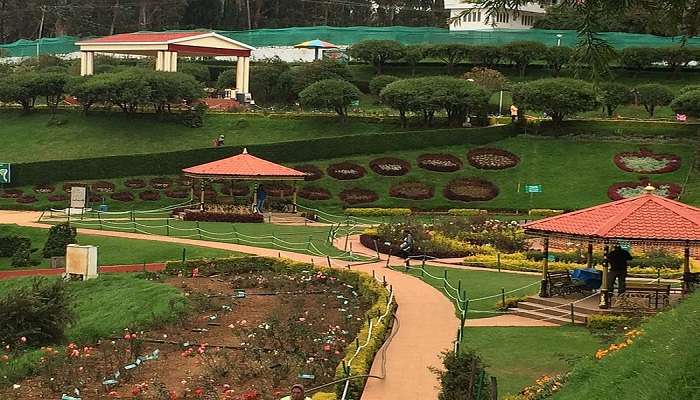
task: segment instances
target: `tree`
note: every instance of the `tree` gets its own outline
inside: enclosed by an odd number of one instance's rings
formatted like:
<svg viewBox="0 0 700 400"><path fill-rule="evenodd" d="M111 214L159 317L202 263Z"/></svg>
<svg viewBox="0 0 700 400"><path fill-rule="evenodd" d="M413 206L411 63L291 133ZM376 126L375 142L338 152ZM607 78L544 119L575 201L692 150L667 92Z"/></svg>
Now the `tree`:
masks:
<svg viewBox="0 0 700 400"><path fill-rule="evenodd" d="M433 45L427 48L426 52L429 57L433 57L441 60L447 67L447 74L452 74L455 66L467 58L469 48L466 45L457 43L453 43L449 44L439 44Z"/></svg>
<svg viewBox="0 0 700 400"><path fill-rule="evenodd" d="M294 96L298 96L300 92L310 85L319 81L329 79L351 81L352 75L347 65L334 60L326 59L324 60L319 60L309 63L305 63L291 70L291 91Z"/></svg>
<svg viewBox="0 0 700 400"><path fill-rule="evenodd" d="M369 85L370 93L375 95L379 95L379 94L387 85L400 79L398 77L391 75L377 75L370 81Z"/></svg>
<svg viewBox="0 0 700 400"><path fill-rule="evenodd" d="M492 67L498 64L499 60L503 57L503 53L500 47L492 45L477 45L469 47L469 59L475 64L486 67Z"/></svg>
<svg viewBox="0 0 700 400"><path fill-rule="evenodd" d="M170 104L181 104L183 101L190 104L196 99L201 99L204 95L204 89L201 83L196 80L193 76L182 73L151 71L143 76L147 87L148 97L144 97L140 102L150 102L153 106L157 114L163 114L166 109L170 111Z"/></svg>
<svg viewBox="0 0 700 400"><path fill-rule="evenodd" d="M192 76L198 81L205 84L211 80L211 77L209 69L206 65L192 62L184 62L178 64L177 68L179 72L187 74Z"/></svg>
<svg viewBox="0 0 700 400"><path fill-rule="evenodd" d="M0 81L0 101L7 102L15 102L21 105L24 112L30 112L36 103L36 98L40 95L38 85L37 74L33 72L23 72L11 74Z"/></svg>
<svg viewBox="0 0 700 400"><path fill-rule="evenodd" d="M544 59L547 63L550 70L551 70L554 77L558 77L563 67L567 65L571 62L574 52L572 48L561 46L555 46L553 47L549 47L545 53Z"/></svg>
<svg viewBox="0 0 700 400"><path fill-rule="evenodd" d="M473 80L474 84L488 92L490 94L503 89L507 81L504 75L498 71L492 69L479 67L475 67L470 71L466 72L464 75L464 79Z"/></svg>
<svg viewBox="0 0 700 400"><path fill-rule="evenodd" d="M463 79L444 76L430 77L424 78L426 83L423 95L426 102L430 104L436 104L446 111L448 119L449 126L459 127L463 125L467 117L473 112L483 113L488 103L490 96L486 91L478 86Z"/></svg>
<svg viewBox="0 0 700 400"><path fill-rule="evenodd" d="M94 104L103 103L109 100L109 87L108 80L111 76L104 74L96 75L80 77L76 77L70 80L66 86L66 92L77 99L80 103L82 105L84 114L87 115L90 109Z"/></svg>
<svg viewBox="0 0 700 400"><path fill-rule="evenodd" d="M236 71L233 69L226 69L219 74L217 78L216 87L220 89L226 89L235 87L235 76Z"/></svg>
<svg viewBox="0 0 700 400"><path fill-rule="evenodd" d="M404 52L403 60L411 67L411 76L415 76L415 68L418 63L422 61L425 57L425 47L422 45L409 45L405 47Z"/></svg>
<svg viewBox="0 0 700 400"><path fill-rule="evenodd" d="M601 96L600 100L604 108L607 113L608 117L612 117L618 106L629 103L632 99L632 94L630 88L622 84L613 82L609 82L600 85L600 90Z"/></svg>
<svg viewBox="0 0 700 400"><path fill-rule="evenodd" d="M302 104L307 106L334 110L339 116L341 122L345 122L348 108L352 102L359 100L361 93L357 87L349 82L343 80L331 79L325 79L312 84L300 92L299 96Z"/></svg>
<svg viewBox="0 0 700 400"><path fill-rule="evenodd" d="M674 96L673 92L666 86L658 84L645 84L637 87L635 91L639 102L644 105L645 109L648 113L650 118L654 117L655 110L657 106L664 106L669 104L673 100Z"/></svg>
<svg viewBox="0 0 700 400"><path fill-rule="evenodd" d="M125 114L132 114L137 111L139 106L151 102L151 88L146 80L144 71L140 69L135 68L112 74L106 75L106 82L109 102L120 107Z"/></svg>
<svg viewBox="0 0 700 400"><path fill-rule="evenodd" d="M415 110L417 101L415 93L421 90L420 86L423 82L418 78L409 79L400 80L387 85L380 93L380 99L382 103L387 105L392 108L396 109L399 113L402 128L407 127L406 113Z"/></svg>
<svg viewBox="0 0 700 400"><path fill-rule="evenodd" d="M280 76L290 69L290 65L277 57L275 58L262 60L254 64L252 67L250 82L251 93L254 93L256 101L267 102L276 102L274 101L284 102L286 99L278 90Z"/></svg>
<svg viewBox="0 0 700 400"><path fill-rule="evenodd" d="M641 70L650 66L655 62L661 61L661 56L659 49L646 47L630 47L622 49L620 56L620 62L623 67L634 70Z"/></svg>
<svg viewBox="0 0 700 400"><path fill-rule="evenodd" d="M382 74L384 65L390 61L396 61L404 58L404 47L400 42L391 40L365 40L352 45L348 50L348 54L352 57L368 63L374 66L377 74Z"/></svg>
<svg viewBox="0 0 700 400"><path fill-rule="evenodd" d="M49 230L48 237L42 252L43 257L46 258L61 256L66 256L66 246L69 244L75 244L77 232L75 227L70 226L68 223L63 223L52 226Z"/></svg>
<svg viewBox="0 0 700 400"><path fill-rule="evenodd" d="M528 66L533 62L544 58L547 51L546 46L538 42L526 41L516 41L508 44L503 47L503 51L504 57L512 62L518 70L521 77L524 77Z"/></svg>
<svg viewBox="0 0 700 400"><path fill-rule="evenodd" d="M45 97L47 105L51 111L52 114L55 114L57 107L64 98L66 85L70 77L65 73L57 73L49 72L47 73L37 73L34 83L36 86L36 94Z"/></svg>
<svg viewBox="0 0 700 400"><path fill-rule="evenodd" d="M683 114L694 117L700 117L700 90L696 90L694 91L689 91L682 94L673 100L670 104L671 109L676 113Z"/></svg>
<svg viewBox="0 0 700 400"><path fill-rule="evenodd" d="M597 104L596 97L593 85L585 81L565 78L548 78L520 84L515 86L513 90L513 98L515 103L519 105L521 110L525 108L544 112L551 117L556 126L566 117L580 112L593 110Z"/></svg>
<svg viewBox="0 0 700 400"><path fill-rule="evenodd" d="M677 76L681 68L686 66L691 61L693 61L693 54L690 49L684 46L675 46L673 47L659 49L660 59L667 64L672 73L673 78Z"/></svg>

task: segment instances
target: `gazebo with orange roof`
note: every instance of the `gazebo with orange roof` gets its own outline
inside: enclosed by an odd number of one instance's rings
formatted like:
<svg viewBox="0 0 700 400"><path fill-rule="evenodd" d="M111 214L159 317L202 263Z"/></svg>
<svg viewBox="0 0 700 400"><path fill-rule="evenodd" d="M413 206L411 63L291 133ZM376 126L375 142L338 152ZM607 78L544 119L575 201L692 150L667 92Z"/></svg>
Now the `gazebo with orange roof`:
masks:
<svg viewBox="0 0 700 400"><path fill-rule="evenodd" d="M547 298L547 283L549 238L558 238L588 242L588 266L592 266L593 243L602 244L604 248L603 276L601 290L601 308L609 308L609 297L607 292L608 270L607 254L611 243L624 242L648 245L673 246L680 246L684 248L684 279L687 283L691 276L690 265L690 247L700 245L700 209L653 194L655 188L647 186L644 194L633 198L624 199L524 224L525 234L544 238L544 260L542 284L540 295Z"/></svg>
<svg viewBox="0 0 700 400"><path fill-rule="evenodd" d="M182 171L185 176L201 179L201 188L200 195L201 207L204 203L204 180L222 179L226 180L257 181L297 181L304 180L307 174L254 156L248 153L245 147L241 154L215 161L183 169ZM297 193L297 189L295 185L293 196L293 204L296 210ZM257 193L254 192L254 205L257 201Z"/></svg>

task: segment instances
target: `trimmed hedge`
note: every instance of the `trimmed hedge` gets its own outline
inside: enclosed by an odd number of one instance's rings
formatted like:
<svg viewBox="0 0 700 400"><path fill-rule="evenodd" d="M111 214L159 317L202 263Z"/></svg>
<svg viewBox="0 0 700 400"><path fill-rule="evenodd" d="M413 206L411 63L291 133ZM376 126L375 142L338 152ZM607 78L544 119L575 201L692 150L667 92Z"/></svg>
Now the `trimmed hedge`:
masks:
<svg viewBox="0 0 700 400"><path fill-rule="evenodd" d="M261 214L235 214L225 213L205 212L195 211L197 212L186 211L182 220L189 221L197 221L220 222L245 223L264 223L264 216Z"/></svg>
<svg viewBox="0 0 700 400"><path fill-rule="evenodd" d="M408 208L347 208L343 211L346 215L362 217L360 216L407 216L412 214L412 210Z"/></svg>
<svg viewBox="0 0 700 400"><path fill-rule="evenodd" d="M564 120L557 127L547 120L535 125L529 124L522 130L529 134L548 136L581 136L632 138L651 138L655 139L664 138L695 140L700 139L700 126L691 124L645 121L584 121Z"/></svg>
<svg viewBox="0 0 700 400"><path fill-rule="evenodd" d="M459 208L457 209L449 209L447 213L452 216L470 216L485 215L487 214L487 210L468 208Z"/></svg>
<svg viewBox="0 0 700 400"><path fill-rule="evenodd" d="M343 136L246 146L251 153L259 157L279 162L292 163L318 159L320 154L328 158L334 158L362 154L375 154L432 147L468 144L481 145L514 136L517 132L511 125L494 127L429 130L362 135ZM183 168L224 158L242 152L242 147L236 146L213 148L205 148L163 153L139 154L68 160L60 160L18 163L13 165L13 186L17 186L74 180L114 178L159 174L166 175L179 174Z"/></svg>

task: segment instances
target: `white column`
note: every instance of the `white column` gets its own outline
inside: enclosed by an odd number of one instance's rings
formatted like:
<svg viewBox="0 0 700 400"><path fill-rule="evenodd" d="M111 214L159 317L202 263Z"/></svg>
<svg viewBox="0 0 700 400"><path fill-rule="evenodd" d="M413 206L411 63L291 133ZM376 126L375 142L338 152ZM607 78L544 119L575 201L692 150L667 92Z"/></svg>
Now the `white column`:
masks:
<svg viewBox="0 0 700 400"><path fill-rule="evenodd" d="M86 52L81 51L80 53L81 73L80 71L81 76L85 76L87 75L86 70L87 72L87 57Z"/></svg>
<svg viewBox="0 0 700 400"><path fill-rule="evenodd" d="M244 82L243 89L244 93L249 93L249 88L250 68L250 57L245 57L244 60L244 67L245 65L244 74L244 78L243 76Z"/></svg>
<svg viewBox="0 0 700 400"><path fill-rule="evenodd" d="M94 73L94 52L86 52L86 66L85 75L93 75Z"/></svg>
<svg viewBox="0 0 700 400"><path fill-rule="evenodd" d="M240 93L244 92L244 77L243 79L245 66L244 65L244 58L240 56L237 58L236 71L236 78L235 83L237 92Z"/></svg>
<svg viewBox="0 0 700 400"><path fill-rule="evenodd" d="M155 67L156 71L162 71L164 70L165 58L164 51L158 51L157 54Z"/></svg>
<svg viewBox="0 0 700 400"><path fill-rule="evenodd" d="M170 71L173 72L177 72L177 67L178 53L176 52L170 52L171 57L170 62Z"/></svg>

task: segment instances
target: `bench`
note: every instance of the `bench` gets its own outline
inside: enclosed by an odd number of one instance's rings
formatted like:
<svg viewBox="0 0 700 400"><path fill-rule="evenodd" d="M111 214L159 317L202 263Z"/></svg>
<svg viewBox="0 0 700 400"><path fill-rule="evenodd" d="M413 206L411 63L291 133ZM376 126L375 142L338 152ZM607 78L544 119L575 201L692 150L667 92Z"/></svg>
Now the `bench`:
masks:
<svg viewBox="0 0 700 400"><path fill-rule="evenodd" d="M687 272L686 274L685 272L682 279L683 283L683 288L685 293L689 293L693 291L697 285L700 285L700 273Z"/></svg>
<svg viewBox="0 0 700 400"><path fill-rule="evenodd" d="M568 270L562 271L547 272L547 291L550 296L559 295L565 296L564 295L576 293L581 293L586 289L585 285L581 285L574 283Z"/></svg>
<svg viewBox="0 0 700 400"><path fill-rule="evenodd" d="M630 283L628 282L624 291L619 297L627 299L636 298L642 298L648 300L648 304L649 308L659 309L659 306L665 307L669 305L671 285L667 284L659 284L655 283L651 284L639 283Z"/></svg>

